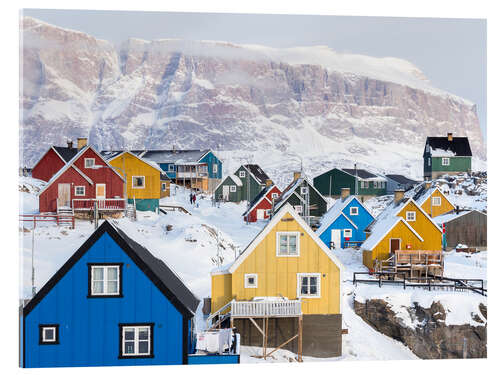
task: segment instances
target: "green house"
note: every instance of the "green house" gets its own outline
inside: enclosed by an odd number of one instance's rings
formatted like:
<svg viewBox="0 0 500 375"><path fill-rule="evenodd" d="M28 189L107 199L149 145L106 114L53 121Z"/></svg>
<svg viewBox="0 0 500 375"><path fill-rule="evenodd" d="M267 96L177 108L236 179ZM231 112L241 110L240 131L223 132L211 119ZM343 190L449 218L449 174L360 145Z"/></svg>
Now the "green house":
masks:
<svg viewBox="0 0 500 375"><path fill-rule="evenodd" d="M216 188L214 193L217 200L220 200L234 202L247 201L251 202L266 186L266 183L271 184L272 182L264 171L256 164L247 164L245 165L241 165L233 174L226 177Z"/></svg>
<svg viewBox="0 0 500 375"><path fill-rule="evenodd" d="M435 179L445 174L452 175L471 172L471 164L472 154L469 142L467 137L454 137L452 133L448 133L446 137L427 137L423 156L424 168L424 180Z"/></svg>
<svg viewBox="0 0 500 375"><path fill-rule="evenodd" d="M237 176L233 175L228 175L216 188L214 192L215 199L219 201L235 202L236 203L242 201L242 182Z"/></svg>
<svg viewBox="0 0 500 375"><path fill-rule="evenodd" d="M336 198L340 197L342 188L350 188L351 193L361 197L361 201L374 196L387 195L387 179L369 172L363 169L334 168L314 178L313 181L314 186L322 195Z"/></svg>
<svg viewBox="0 0 500 375"><path fill-rule="evenodd" d="M285 189L276 201L273 210L273 214L279 211L279 209L288 203L308 222L310 226L317 226L321 217L327 212L327 201L319 191L313 186L308 179L299 172L295 172L293 181Z"/></svg>

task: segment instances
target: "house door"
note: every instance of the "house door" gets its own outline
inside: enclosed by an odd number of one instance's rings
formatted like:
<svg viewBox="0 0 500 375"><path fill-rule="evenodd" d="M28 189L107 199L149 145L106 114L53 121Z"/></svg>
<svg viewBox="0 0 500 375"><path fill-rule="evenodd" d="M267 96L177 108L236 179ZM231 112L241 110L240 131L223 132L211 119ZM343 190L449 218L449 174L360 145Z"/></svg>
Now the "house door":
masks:
<svg viewBox="0 0 500 375"><path fill-rule="evenodd" d="M223 186L223 199L225 200L229 200L229 186Z"/></svg>
<svg viewBox="0 0 500 375"><path fill-rule="evenodd" d="M330 248L334 248L338 249L341 248L341 230L337 229L332 229L331 232L331 239Z"/></svg>
<svg viewBox="0 0 500 375"><path fill-rule="evenodd" d="M400 250L400 244L401 240L400 239L396 239L392 238L390 240L390 253L393 254L394 254L396 250Z"/></svg>
<svg viewBox="0 0 500 375"><path fill-rule="evenodd" d="M96 199L105 199L106 197L106 184L96 184Z"/></svg>
<svg viewBox="0 0 500 375"><path fill-rule="evenodd" d="M257 220L264 220L265 218L265 210L263 209L257 209Z"/></svg>
<svg viewBox="0 0 500 375"><path fill-rule="evenodd" d="M70 201L71 197L70 189L70 184L66 183L62 183L64 184L58 184L58 193L57 206L60 207L71 207Z"/></svg>

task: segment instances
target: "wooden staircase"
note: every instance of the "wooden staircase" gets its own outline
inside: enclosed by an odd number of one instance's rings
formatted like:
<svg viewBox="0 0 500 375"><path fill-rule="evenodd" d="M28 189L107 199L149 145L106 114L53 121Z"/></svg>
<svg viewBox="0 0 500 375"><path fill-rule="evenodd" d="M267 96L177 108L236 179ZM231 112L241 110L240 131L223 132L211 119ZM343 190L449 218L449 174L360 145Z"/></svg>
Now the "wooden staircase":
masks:
<svg viewBox="0 0 500 375"><path fill-rule="evenodd" d="M136 221L137 219L137 217L136 208L134 204L127 204L125 212L125 216L131 220L132 221Z"/></svg>

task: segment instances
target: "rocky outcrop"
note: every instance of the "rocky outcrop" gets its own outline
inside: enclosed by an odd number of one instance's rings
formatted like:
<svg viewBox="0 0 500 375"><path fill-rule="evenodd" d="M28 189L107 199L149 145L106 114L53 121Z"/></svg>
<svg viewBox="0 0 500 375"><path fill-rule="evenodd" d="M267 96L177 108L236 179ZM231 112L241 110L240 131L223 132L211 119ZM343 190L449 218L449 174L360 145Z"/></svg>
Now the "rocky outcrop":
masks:
<svg viewBox="0 0 500 375"><path fill-rule="evenodd" d="M482 303L478 306L482 316L476 314L472 318L477 324L449 325L445 324L446 318L446 311L439 302L433 302L429 308L424 308L415 302L413 306L406 308L414 324L410 327L402 321L391 308L387 302L381 299L372 299L364 302L354 301L355 312L366 322L378 331L405 344L419 357L423 359L470 358L486 358L487 350L487 307Z"/></svg>
<svg viewBox="0 0 500 375"><path fill-rule="evenodd" d="M50 144L65 145L66 139L88 135L90 143L100 148L169 148L173 145L184 148L209 148L220 150L277 151L291 151L323 159L326 152L337 159L356 160L378 163L380 153L393 153L403 167L407 164L405 152L410 148L409 155L421 164L421 155L426 136L452 133L469 136L475 156L486 157L474 104L434 88L417 68L408 62L397 59L381 59L352 55L342 55L324 47L312 47L302 50L281 51L264 47L244 46L221 42L186 42L175 40L148 41L131 39L119 48L84 33L60 28L27 17L22 20L22 148L24 163L31 167Z"/></svg>

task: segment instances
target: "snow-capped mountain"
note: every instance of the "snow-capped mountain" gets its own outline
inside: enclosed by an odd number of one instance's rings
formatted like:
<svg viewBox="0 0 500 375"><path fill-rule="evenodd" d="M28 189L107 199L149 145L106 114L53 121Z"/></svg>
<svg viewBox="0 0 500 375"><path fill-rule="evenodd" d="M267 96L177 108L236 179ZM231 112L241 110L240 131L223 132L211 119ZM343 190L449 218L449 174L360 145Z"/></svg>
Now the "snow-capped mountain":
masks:
<svg viewBox="0 0 500 375"><path fill-rule="evenodd" d="M22 42L21 143L22 163L31 167L51 144L65 145L67 139L88 135L90 143L100 148L212 148L226 159L225 172L232 172L233 164L248 160L261 164L273 178L288 180L291 169L298 169L301 157L307 173L314 174L335 165L357 165L379 172L389 171L402 172L414 177L422 177L422 154L426 136L444 135L448 132L468 137L477 162L485 164L486 152L474 103L434 88L419 69L409 62L394 58L380 58L338 53L325 46L282 49L208 41L188 41L168 39L149 41L131 39L119 47L81 32L60 28L26 16L21 22Z"/></svg>

